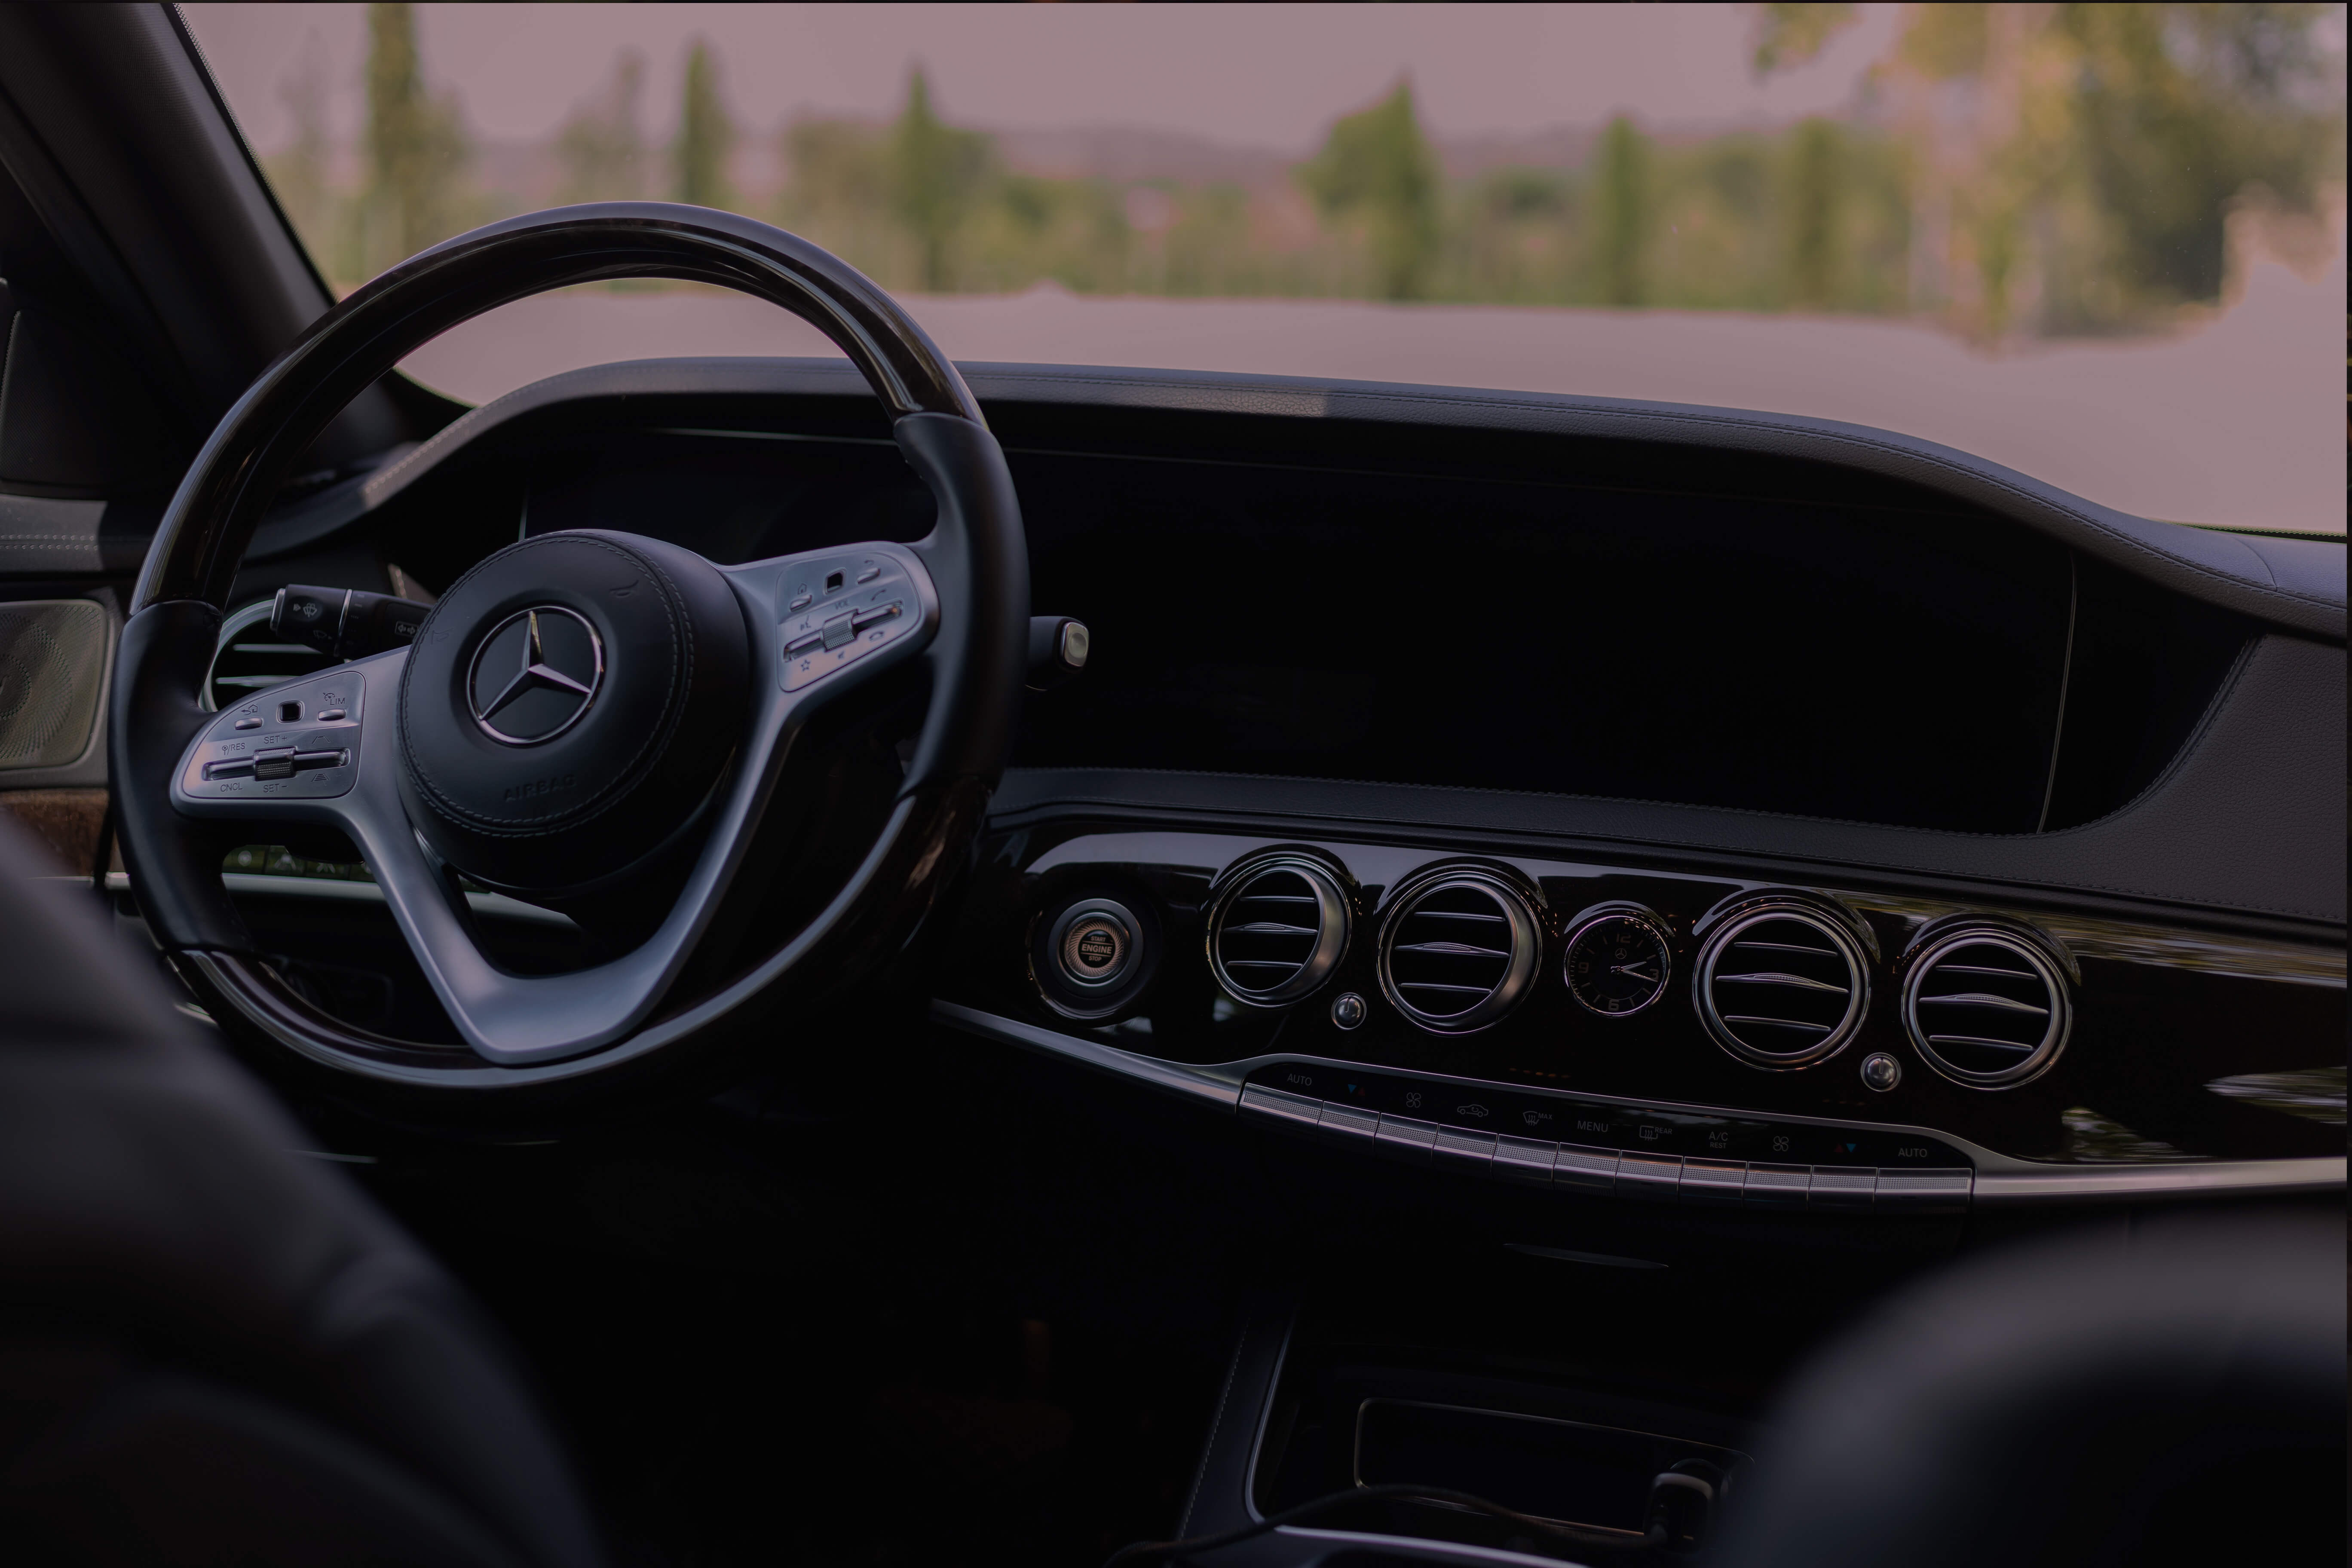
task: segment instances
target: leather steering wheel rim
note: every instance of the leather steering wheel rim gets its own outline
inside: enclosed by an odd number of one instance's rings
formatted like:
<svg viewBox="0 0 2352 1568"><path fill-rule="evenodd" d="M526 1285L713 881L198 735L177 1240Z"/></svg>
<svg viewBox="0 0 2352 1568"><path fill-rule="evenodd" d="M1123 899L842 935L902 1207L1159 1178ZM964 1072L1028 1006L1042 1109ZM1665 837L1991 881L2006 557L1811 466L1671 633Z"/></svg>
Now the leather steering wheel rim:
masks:
<svg viewBox="0 0 2352 1568"><path fill-rule="evenodd" d="M321 316L226 414L184 477L158 530L129 605L109 710L113 780L123 859L153 934L213 1015L246 1038L321 1068L330 1086L372 1079L371 1104L530 1103L532 1114L627 1092L821 999L906 948L962 866L1006 751L1025 663L1028 572L1019 510L1001 451L957 370L885 291L841 261L797 237L737 215L664 204L614 202L534 214L474 230L403 262ZM590 989L528 994L459 955L428 950L465 926L435 911L412 828L366 816L386 815L394 736L391 682L408 648L346 667L370 692L367 715L354 703L348 773L360 782L340 802L205 799L198 757L226 721L197 702L239 561L264 509L303 449L343 405L425 341L496 306L575 283L643 276L707 281L770 300L817 326L856 363L892 417L894 437L939 505L933 533L910 546L878 543L723 569L751 636L749 727L712 798L721 803L688 888L715 910L805 713L867 679L846 665L803 690L777 693L790 563L867 550L901 586L907 635L866 660L866 671L919 658L929 677L929 706L887 826L844 889L781 950L710 994L657 1012L702 926L644 996L627 989L625 1029L593 1022L604 998ZM219 877L223 831L268 812L340 826L363 848L414 951L472 1049L417 1046L337 1021L302 999L260 959ZM538 1022L551 1008L574 1020L570 1036ZM493 1038L492 1024L529 1037L520 1046ZM637 539L637 552L685 552ZM435 638L430 616L415 647Z"/></svg>

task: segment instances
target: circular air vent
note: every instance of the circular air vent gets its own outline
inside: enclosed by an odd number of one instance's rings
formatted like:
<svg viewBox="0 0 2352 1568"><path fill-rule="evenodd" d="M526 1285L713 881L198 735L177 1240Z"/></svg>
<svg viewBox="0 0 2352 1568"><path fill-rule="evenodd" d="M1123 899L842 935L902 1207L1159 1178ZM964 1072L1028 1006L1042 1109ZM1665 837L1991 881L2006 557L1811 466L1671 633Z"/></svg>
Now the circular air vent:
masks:
<svg viewBox="0 0 2352 1568"><path fill-rule="evenodd" d="M1755 908L1727 921L1710 935L1701 953L1695 980L1696 1005L1709 1033L1727 1050L1750 1065L1775 1069L1803 1068L1829 1058L1848 1043L1859 1026L1868 1005L1867 964L1857 940L1833 918L1800 906L1777 904Z"/></svg>
<svg viewBox="0 0 2352 1568"><path fill-rule="evenodd" d="M1923 949L1912 963L1904 994L1904 1017L1913 1043L1930 1066L1958 1083L1983 1089L2007 1088L2038 1076L2054 1061L2065 1045L2072 1019L2065 984L2055 963L2030 940L1998 930L1972 929L1948 933Z"/></svg>
<svg viewBox="0 0 2352 1568"><path fill-rule="evenodd" d="M1497 1021L1526 994L1537 972L1541 937L1534 911L1524 896L1501 878L1475 868L1452 868L1426 873L1401 886L1381 928L1379 974L1385 995L1402 1014L1425 1029L1449 1033L1474 1031Z"/></svg>
<svg viewBox="0 0 2352 1568"><path fill-rule="evenodd" d="M1349 903L1332 875L1323 866L1302 857L1278 855L1244 868L1215 903L1208 927L1209 960L1218 981L1235 1000L1255 1006L1281 1006L1310 994L1330 976L1344 954L1351 928Z"/></svg>
<svg viewBox="0 0 2352 1568"><path fill-rule="evenodd" d="M300 643L278 640L269 625L273 601L266 598L232 613L224 622L212 665L203 689L204 706L212 710L226 710L259 691L282 682L315 673L339 662L333 656Z"/></svg>

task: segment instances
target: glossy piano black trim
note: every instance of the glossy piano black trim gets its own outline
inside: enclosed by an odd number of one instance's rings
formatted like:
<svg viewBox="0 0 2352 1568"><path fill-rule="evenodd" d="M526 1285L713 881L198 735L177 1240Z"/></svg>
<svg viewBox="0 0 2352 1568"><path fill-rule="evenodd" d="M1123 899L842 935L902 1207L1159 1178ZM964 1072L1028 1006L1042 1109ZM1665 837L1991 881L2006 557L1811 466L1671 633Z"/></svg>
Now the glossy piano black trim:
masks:
<svg viewBox="0 0 2352 1568"><path fill-rule="evenodd" d="M2056 1166L2012 1159L1946 1132L1893 1124L1819 1121L1788 1115L1775 1119L1885 1134L1913 1133L1937 1138L1958 1148L1975 1164L1974 1205L2071 1205L2325 1193L2347 1187L2347 1160L2344 1156L2251 1161L2218 1161L2142 1166ZM1175 1064L949 1002L933 1002L929 1016L940 1025L1044 1054L1172 1095L1211 1110L1238 1112L1244 1081L1252 1071L1284 1062L1318 1059L1282 1054L1218 1064ZM1643 1109L1702 1115L1740 1115L1734 1108L1654 1101L1614 1101ZM1423 1073L1433 1082L1540 1095L1548 1090ZM1610 1101L1610 1097L1580 1092L1575 1099ZM1321 1064L1342 1069L1356 1064L1328 1059Z"/></svg>
<svg viewBox="0 0 2352 1568"><path fill-rule="evenodd" d="M1003 937L1078 898L1115 897L1154 911L1168 945L1154 987L1087 1030L1110 1046L1181 1065L1292 1054L1353 1062L1369 1071L1436 1073L1636 1103L1702 1103L1774 1120L1788 1115L1920 1127L2027 1162L2093 1165L2330 1155L2342 1148L2341 1131L2207 1088L2232 1077L2327 1068L2340 1060L2345 1006L2343 952L2331 944L2137 921L2007 896L1945 898L1853 882L1825 868L1755 869L1642 858L1620 847L1491 843L1478 860L1539 889L1543 949L1535 986L1515 1014L1474 1035L1433 1035L1416 1027L1380 994L1372 950L1352 952L1320 991L1286 1010L1238 1009L1218 990L1197 937L1214 888L1233 865L1276 851L1307 853L1345 868L1356 923L1373 930L1407 880L1433 866L1465 860L1458 837L1392 833L1294 837L1100 819L1090 815L998 822L984 847L937 994L984 1013L1060 1027L1024 981L1025 965ZM1769 1072L1742 1062L1709 1037L1684 987L1659 1006L1628 1019L1592 1018L1570 997L1557 963L1573 912L1610 900L1640 902L1664 918L1683 973L1712 921L1759 897L1792 898L1837 914L1864 933L1872 1005L1847 1049L1808 1068ZM2070 981L2076 1023L2066 1049L2032 1080L1994 1089L1950 1081L1919 1057L1897 1000L1923 938L1960 921L2029 935ZM1905 1069L1891 1090L1865 1086L1857 1064L1884 1051ZM1371 999L1369 1017L1350 1027L1332 1016L1332 999L1345 991Z"/></svg>

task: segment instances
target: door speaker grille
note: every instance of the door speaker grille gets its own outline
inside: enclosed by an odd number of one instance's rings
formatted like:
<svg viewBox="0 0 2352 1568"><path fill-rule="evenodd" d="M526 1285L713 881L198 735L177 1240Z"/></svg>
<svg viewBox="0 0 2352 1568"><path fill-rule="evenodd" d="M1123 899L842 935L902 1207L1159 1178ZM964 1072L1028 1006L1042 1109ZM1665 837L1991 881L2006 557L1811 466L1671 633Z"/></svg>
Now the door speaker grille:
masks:
<svg viewBox="0 0 2352 1568"><path fill-rule="evenodd" d="M1835 919L1801 907L1776 904L1736 917L1711 934L1701 952L1695 982L1696 1005L1704 1023L1719 1045L1750 1065L1776 1069L1802 1068L1829 1058L1847 1044L1860 1026L1868 1004L1867 967L1858 942Z"/></svg>
<svg viewBox="0 0 2352 1568"><path fill-rule="evenodd" d="M1934 1068L1957 1082L1977 1088L2000 1089L2021 1083L2047 1069L2063 1049L2071 1026L2067 989L2055 965L2033 942L2004 931L1980 929L1948 933L1923 950L1914 961L1905 990L1905 1020L1914 1046Z"/></svg>
<svg viewBox="0 0 2352 1568"><path fill-rule="evenodd" d="M1479 870L1454 868L1437 872L1402 888L1381 931L1380 977L1389 1001L1416 1025L1434 1032L1459 1033L1482 1028L1498 1020L1518 1003L1531 984L1539 959L1540 930L1526 897L1499 878Z"/></svg>
<svg viewBox="0 0 2352 1568"><path fill-rule="evenodd" d="M1330 872L1303 857L1283 856L1246 866L1217 901L1209 925L1209 956L1217 979L1234 999L1254 1006L1281 1006L1312 994L1332 974L1345 952L1350 931L1349 904Z"/></svg>
<svg viewBox="0 0 2352 1568"><path fill-rule="evenodd" d="M0 604L0 770L58 767L75 762L89 746L95 728L109 637L107 612L92 601L73 599Z"/></svg>

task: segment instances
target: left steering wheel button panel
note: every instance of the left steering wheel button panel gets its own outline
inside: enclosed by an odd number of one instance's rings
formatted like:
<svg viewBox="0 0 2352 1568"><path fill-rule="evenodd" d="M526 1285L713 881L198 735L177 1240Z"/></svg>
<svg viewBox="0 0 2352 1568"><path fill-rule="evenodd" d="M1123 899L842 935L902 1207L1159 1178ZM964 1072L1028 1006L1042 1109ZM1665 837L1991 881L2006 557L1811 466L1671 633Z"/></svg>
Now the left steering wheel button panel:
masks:
<svg viewBox="0 0 2352 1568"><path fill-rule="evenodd" d="M221 715L188 751L178 783L179 793L190 798L219 800L326 798L344 795L354 786L360 745L365 676L348 666L258 692Z"/></svg>
<svg viewBox="0 0 2352 1568"><path fill-rule="evenodd" d="M784 691L799 690L905 635L921 617L906 614L913 590L903 564L888 556L850 554L814 560L796 565L783 595L793 612L779 626L782 651L780 679Z"/></svg>

